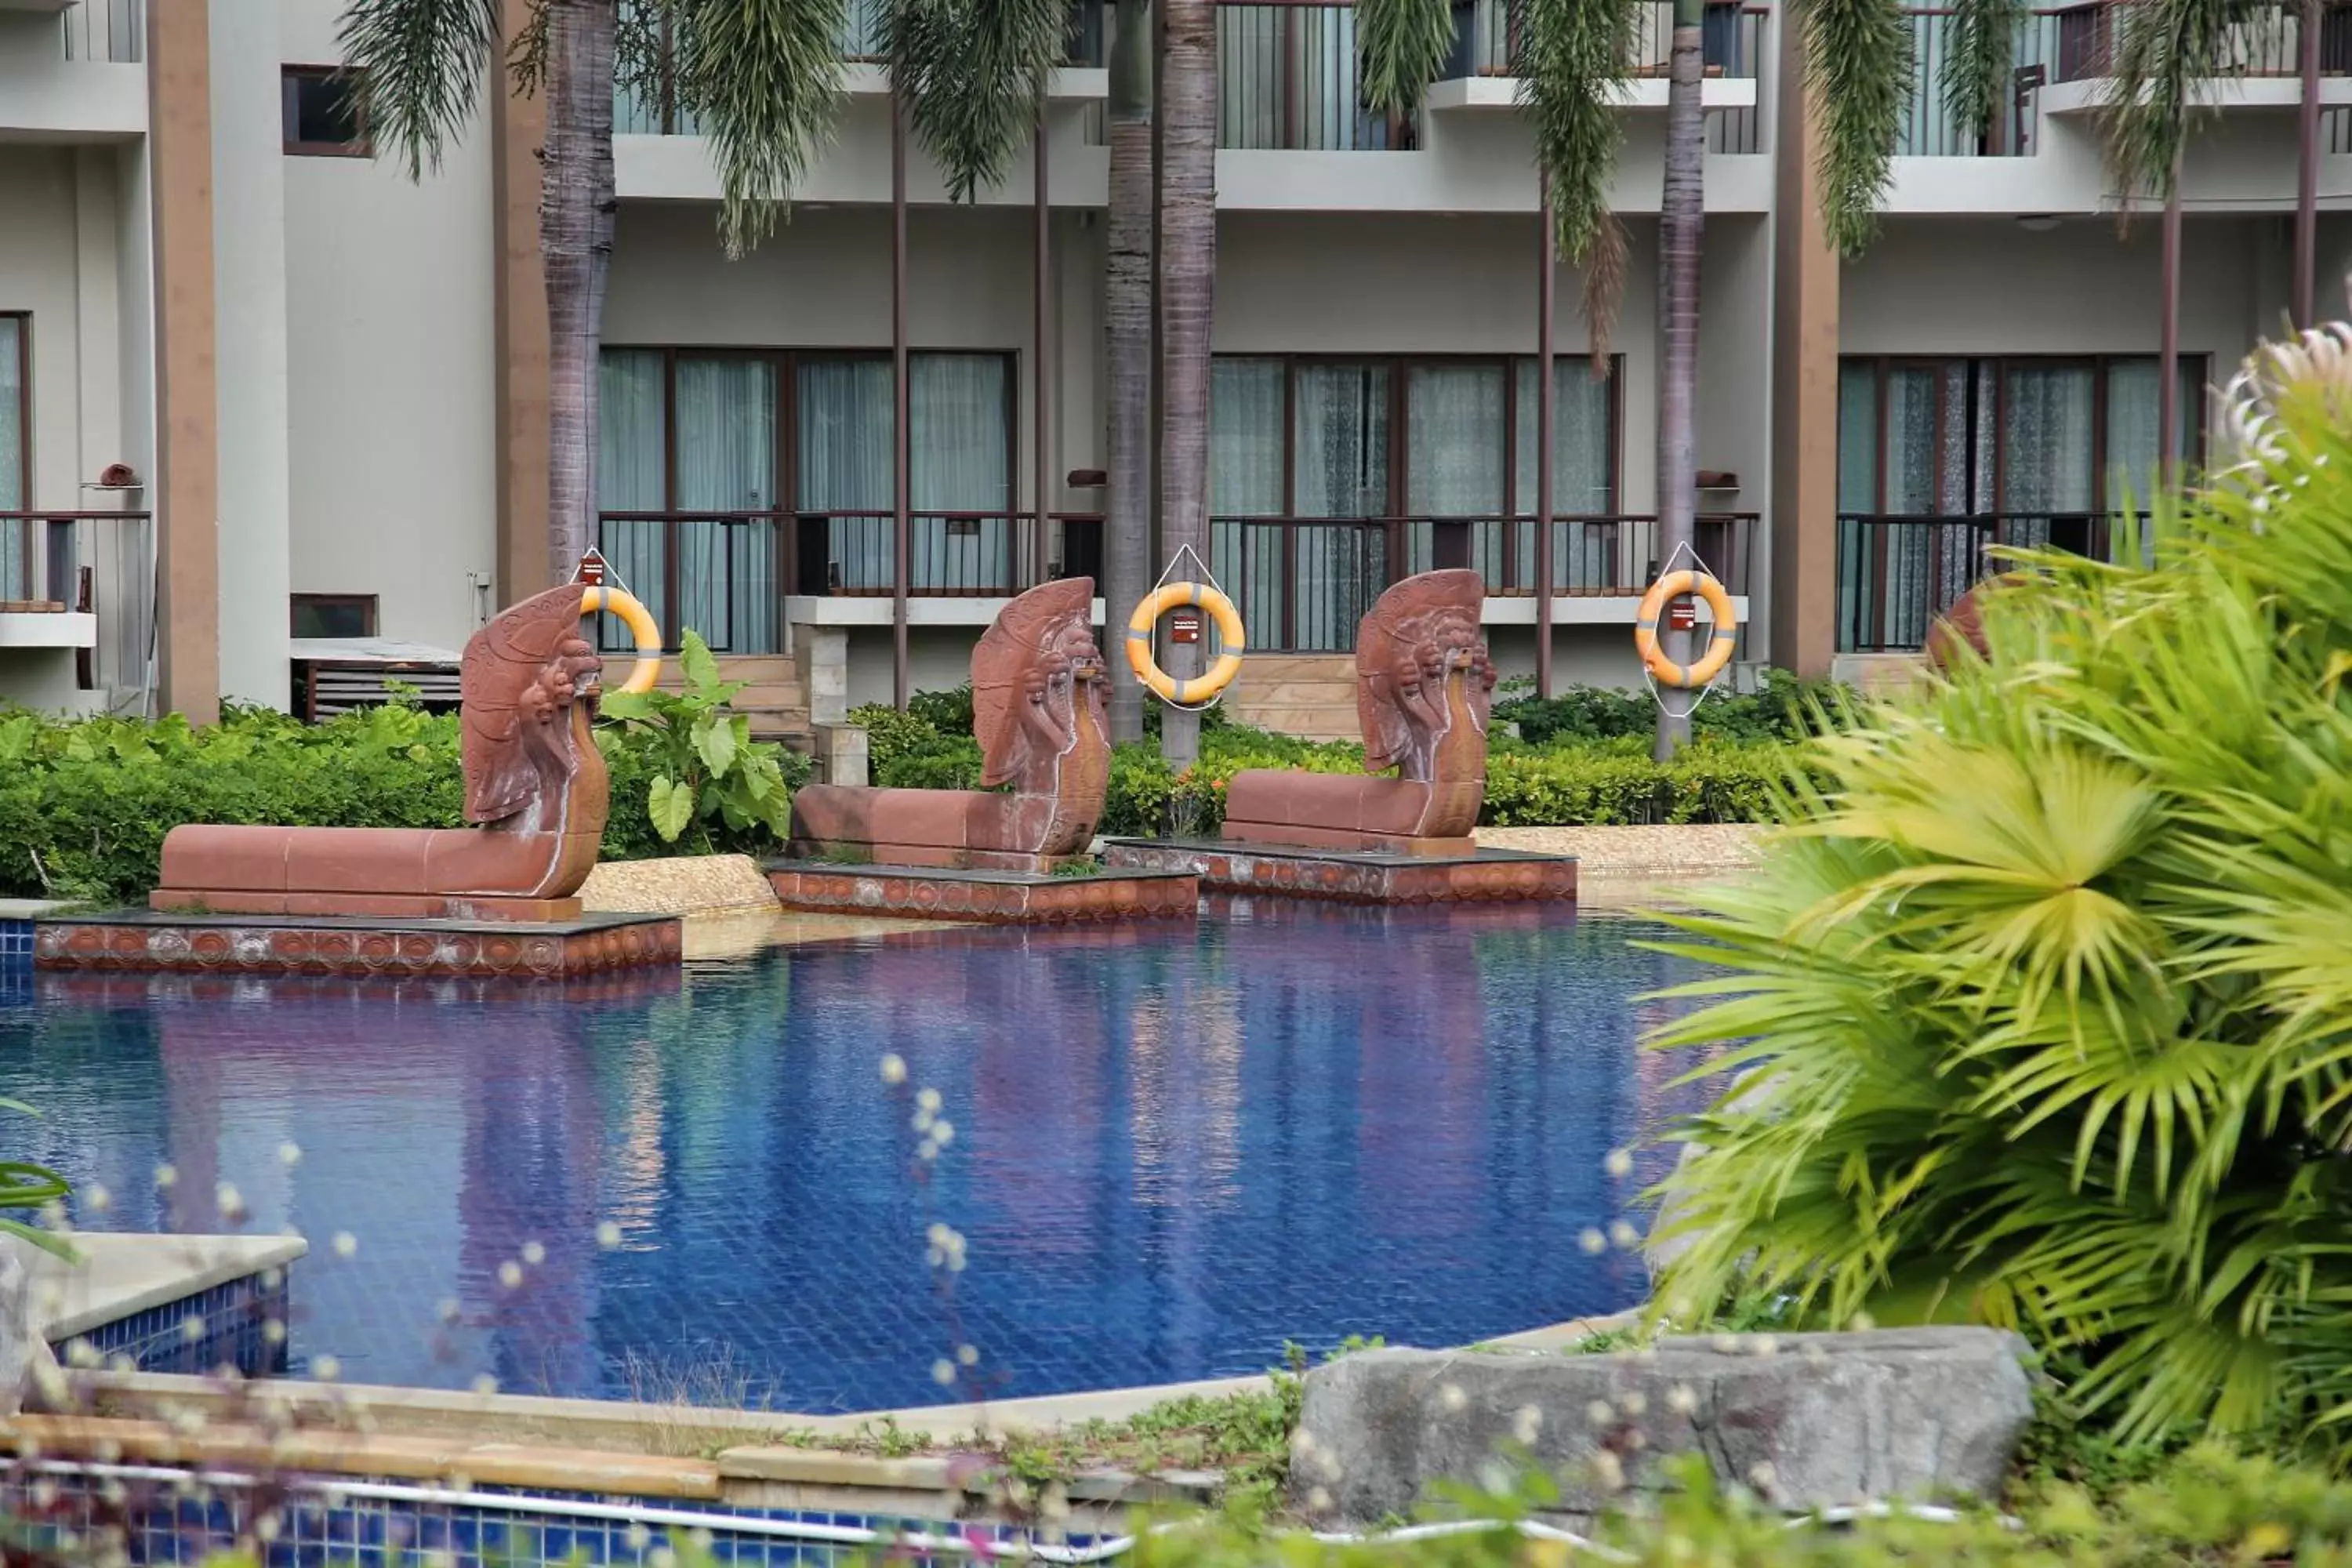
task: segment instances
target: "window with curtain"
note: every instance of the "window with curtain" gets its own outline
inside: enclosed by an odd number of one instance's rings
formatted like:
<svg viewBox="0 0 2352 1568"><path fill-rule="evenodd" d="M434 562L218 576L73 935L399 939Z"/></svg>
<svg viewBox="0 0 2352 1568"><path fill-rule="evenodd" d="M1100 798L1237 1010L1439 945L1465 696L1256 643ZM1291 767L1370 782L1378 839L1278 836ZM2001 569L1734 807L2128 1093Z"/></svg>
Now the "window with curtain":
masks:
<svg viewBox="0 0 2352 1568"><path fill-rule="evenodd" d="M1390 372L1385 363L1301 363L1294 368L1294 510L1300 518L1384 519L1390 508ZM1308 649L1351 647L1355 628L1388 580L1385 531L1357 526L1300 530L1294 547L1291 641Z"/></svg>
<svg viewBox="0 0 2352 1568"><path fill-rule="evenodd" d="M1410 363L1405 374L1406 572L1424 571L1439 563L1438 534L1466 535L1467 562L1490 583L1501 583L1503 532L1498 519L1504 511L1508 433L1506 417L1507 370L1502 361ZM1448 563L1461 563L1463 555L1449 553Z"/></svg>
<svg viewBox="0 0 2352 1568"><path fill-rule="evenodd" d="M1265 628L1267 641L1282 623L1283 531L1280 526L1243 521L1280 518L1287 510L1284 479L1286 363L1279 359L1222 357L1213 359L1210 444L1211 570L1237 601L1246 626Z"/></svg>
<svg viewBox="0 0 2352 1568"><path fill-rule="evenodd" d="M1011 505L1011 436L1008 360L998 353L916 353L910 362L910 507L917 515L909 583L917 591L974 592L1011 586L1013 576L1013 525L1007 514Z"/></svg>
<svg viewBox="0 0 2352 1568"><path fill-rule="evenodd" d="M657 350L609 349L603 352L599 370L599 445L596 478L600 510L606 512L656 512L668 510L665 355ZM604 520L599 525L599 549L620 579L644 603L666 633L673 637L677 622L667 599L667 524L652 520ZM599 637L615 636L614 626L599 619Z"/></svg>
<svg viewBox="0 0 2352 1568"><path fill-rule="evenodd" d="M1612 510L1613 401L1611 382L1593 375L1591 356L1554 356L1552 510L1554 519L1553 578L1559 592L1590 591L1616 583L1629 565L1621 557L1622 531L1612 524L1574 521L1580 516L1605 515ZM1516 360L1514 513L1531 518L1537 510L1538 438L1538 361L1532 355ZM1534 531L1521 529L1510 581L1531 587L1536 580Z"/></svg>
<svg viewBox="0 0 2352 1568"><path fill-rule="evenodd" d="M797 506L802 514L828 514L828 557L833 590L855 593L889 592L895 584L894 537L893 366L887 358L825 359L803 357L796 367L796 429Z"/></svg>
<svg viewBox="0 0 2352 1568"><path fill-rule="evenodd" d="M765 357L679 356L676 363L677 508L682 512L769 513L776 507L776 367ZM780 585L777 529L772 519L720 516L677 521L680 625L695 626L715 648L746 651L781 647L776 623Z"/></svg>

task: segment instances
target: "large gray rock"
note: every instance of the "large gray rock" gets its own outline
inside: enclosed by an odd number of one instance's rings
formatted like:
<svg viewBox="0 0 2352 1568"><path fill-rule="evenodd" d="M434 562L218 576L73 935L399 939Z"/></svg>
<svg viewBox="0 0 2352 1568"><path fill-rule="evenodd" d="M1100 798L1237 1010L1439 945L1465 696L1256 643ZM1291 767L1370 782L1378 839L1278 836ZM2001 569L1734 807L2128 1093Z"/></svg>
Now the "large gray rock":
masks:
<svg viewBox="0 0 2352 1568"><path fill-rule="evenodd" d="M1661 1459L1700 1452L1719 1478L1749 1487L1777 1505L1802 1509L1932 1496L1994 1496L2033 1405L2024 1342L2013 1334L1968 1327L1843 1333L1666 1339L1653 1351L1600 1355L1542 1355L1391 1350L1351 1354L1307 1373L1291 1470L1294 1501L1318 1520L1363 1524L1412 1510L1441 1479L1476 1483L1507 1475L1515 1448L1560 1480L1563 1512L1586 1515L1607 1509L1619 1485L1639 1490L1662 1487Z"/></svg>

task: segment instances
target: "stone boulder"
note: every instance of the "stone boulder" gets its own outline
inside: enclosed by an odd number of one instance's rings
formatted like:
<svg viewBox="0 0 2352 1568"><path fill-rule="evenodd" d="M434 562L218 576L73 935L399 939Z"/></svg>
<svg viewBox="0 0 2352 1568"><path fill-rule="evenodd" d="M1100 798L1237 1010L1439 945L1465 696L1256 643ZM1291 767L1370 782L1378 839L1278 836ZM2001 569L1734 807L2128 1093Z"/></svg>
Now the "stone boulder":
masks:
<svg viewBox="0 0 2352 1568"><path fill-rule="evenodd" d="M1412 1510L1442 1479L1475 1483L1505 1476L1517 1451L1559 1479L1564 1514L1585 1517L1606 1510L1622 1491L1662 1489L1664 1458L1702 1453L1719 1479L1748 1487L1775 1505L1798 1510L1903 1499L1995 1495L2033 1406L2024 1342L2013 1334L1974 1327L1840 1333L1667 1338L1647 1352L1583 1355L1384 1350L1349 1355L1308 1372L1292 1458L1293 1501L1318 1521L1360 1525Z"/></svg>

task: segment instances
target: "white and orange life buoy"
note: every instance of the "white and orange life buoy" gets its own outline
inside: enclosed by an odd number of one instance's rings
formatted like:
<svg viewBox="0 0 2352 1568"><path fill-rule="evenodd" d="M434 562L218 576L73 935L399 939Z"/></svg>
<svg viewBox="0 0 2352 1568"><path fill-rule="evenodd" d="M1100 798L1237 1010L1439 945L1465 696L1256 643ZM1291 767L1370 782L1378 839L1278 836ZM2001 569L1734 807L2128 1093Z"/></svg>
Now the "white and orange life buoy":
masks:
<svg viewBox="0 0 2352 1568"><path fill-rule="evenodd" d="M618 616L633 635L637 656L635 667L619 690L639 693L652 690L658 679L662 662L663 636L649 610L636 597L619 588L593 584L584 590L582 603L583 615L607 611Z"/></svg>
<svg viewBox="0 0 2352 1568"><path fill-rule="evenodd" d="M1730 661L1737 643L1738 622L1728 594L1719 581L1707 573L1685 569L1663 574L1651 587L1639 605L1634 637L1636 651L1650 674L1662 685L1681 689L1703 686L1713 680ZM1690 665L1679 664L1665 656L1660 646L1658 627L1672 600L1693 594L1706 605L1714 623L1709 648Z"/></svg>

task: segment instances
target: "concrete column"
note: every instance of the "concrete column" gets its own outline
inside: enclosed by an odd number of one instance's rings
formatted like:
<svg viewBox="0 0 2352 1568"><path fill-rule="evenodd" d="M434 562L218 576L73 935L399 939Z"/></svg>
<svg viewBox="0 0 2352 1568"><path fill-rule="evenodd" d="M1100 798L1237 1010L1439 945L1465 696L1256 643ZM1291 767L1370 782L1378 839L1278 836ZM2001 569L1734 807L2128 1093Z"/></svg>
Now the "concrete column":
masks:
<svg viewBox="0 0 2352 1568"><path fill-rule="evenodd" d="M1772 227L1772 289L1769 656L1772 666L1809 677L1827 676L1834 656L1836 590L1837 392L1840 292L1839 260L1823 237L1816 163L1820 133L1802 79L1801 47L1791 24L1780 28L1775 136L1776 185Z"/></svg>
<svg viewBox="0 0 2352 1568"><path fill-rule="evenodd" d="M793 627L793 638L807 696L811 723L817 725L845 724L849 698L848 634L845 627L798 624Z"/></svg>
<svg viewBox="0 0 2352 1568"><path fill-rule="evenodd" d="M213 201L219 444L220 685L224 696L282 709L289 702L290 485L289 438L287 247L278 16L273 7L234 4L212 6L210 13Z"/></svg>
<svg viewBox="0 0 2352 1568"><path fill-rule="evenodd" d="M488 90L492 166L496 435L496 597L501 605L511 605L547 586L550 444L550 325L539 236L540 157L545 136L545 97L520 93L502 70ZM529 21L531 0L504 0L504 37L515 37Z"/></svg>
<svg viewBox="0 0 2352 1568"><path fill-rule="evenodd" d="M146 0L153 279L155 298L156 479L152 492L157 517L159 595L157 639L163 706L202 724L217 720L219 689L218 434L216 410L209 0Z"/></svg>

